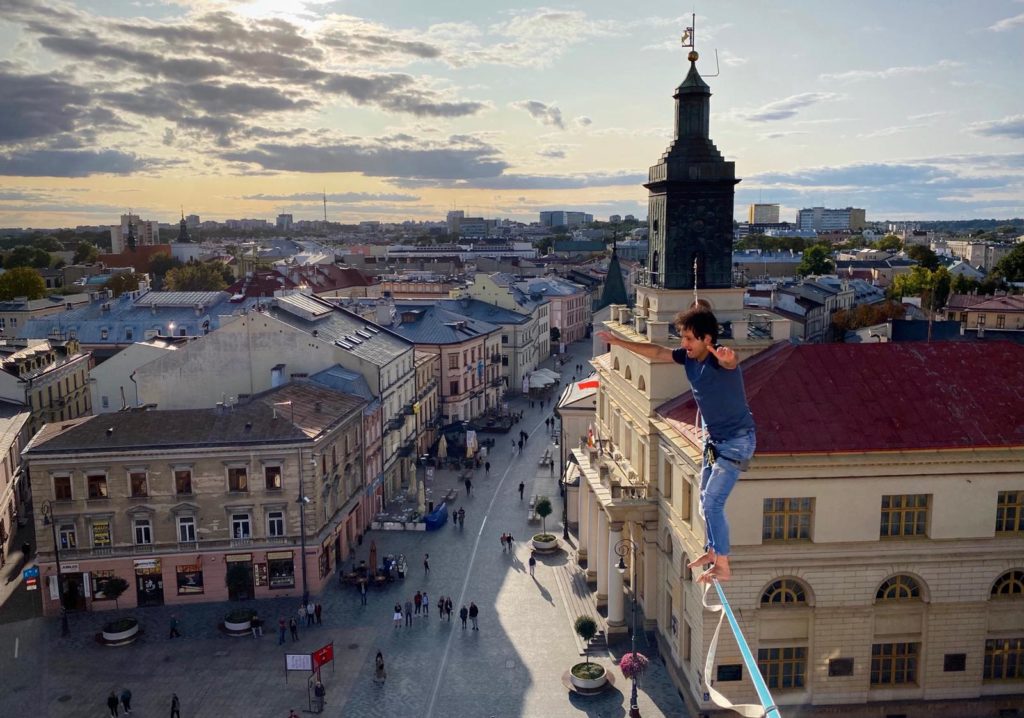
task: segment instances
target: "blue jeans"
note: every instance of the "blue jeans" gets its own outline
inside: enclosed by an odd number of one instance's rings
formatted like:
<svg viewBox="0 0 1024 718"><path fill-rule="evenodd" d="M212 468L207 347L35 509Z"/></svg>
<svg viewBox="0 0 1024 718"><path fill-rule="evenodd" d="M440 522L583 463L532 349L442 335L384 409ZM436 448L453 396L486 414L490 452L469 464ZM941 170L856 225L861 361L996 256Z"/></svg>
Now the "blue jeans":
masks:
<svg viewBox="0 0 1024 718"><path fill-rule="evenodd" d="M713 465L708 465L706 458L702 466L700 491L701 513L706 525L707 541L706 549L727 557L730 551L729 527L724 514L725 503L740 475L740 463L748 461L753 455L756 447L756 437L753 429L744 433L726 440L712 442L717 452L718 456Z"/></svg>

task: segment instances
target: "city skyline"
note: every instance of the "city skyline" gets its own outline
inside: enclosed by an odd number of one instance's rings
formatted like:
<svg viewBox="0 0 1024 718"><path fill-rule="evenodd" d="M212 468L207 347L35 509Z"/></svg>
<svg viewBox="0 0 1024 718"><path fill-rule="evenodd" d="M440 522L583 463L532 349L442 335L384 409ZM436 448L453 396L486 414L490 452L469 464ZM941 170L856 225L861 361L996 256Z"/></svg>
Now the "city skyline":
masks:
<svg viewBox="0 0 1024 718"><path fill-rule="evenodd" d="M648 3L640 17L611 2L494 8L431 3L306 2L280 13L276 3L187 0L165 5L94 0L71 5L9 0L1 24L0 89L8 100L0 125L0 226L67 226L111 223L128 209L148 219L172 222L181 207L208 220L294 213L296 220L322 218L324 191L331 221L443 219L446 210L535 221L540 210L562 208L594 213L646 216L646 173L672 140L673 90L689 69L679 38L691 17L671 2ZM957 219L1024 216L1024 115L1012 91L1024 20L1024 2L999 0L971 8L952 2L838 5L823 13L809 1L772 9L750 2L727 2L697 9L698 68L711 86L711 138L737 169L736 218L743 218L748 202L780 203L785 221L801 206L866 207L868 219Z"/></svg>

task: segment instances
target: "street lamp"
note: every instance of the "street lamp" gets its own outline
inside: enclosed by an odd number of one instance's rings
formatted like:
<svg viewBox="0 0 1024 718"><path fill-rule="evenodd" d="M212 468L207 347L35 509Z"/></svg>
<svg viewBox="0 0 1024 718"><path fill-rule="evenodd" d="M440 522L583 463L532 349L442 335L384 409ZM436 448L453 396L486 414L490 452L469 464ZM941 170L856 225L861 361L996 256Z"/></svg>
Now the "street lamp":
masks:
<svg viewBox="0 0 1024 718"><path fill-rule="evenodd" d="M303 605L308 605L309 601L306 561L305 505L311 501L305 494L304 489L302 463L302 448L300 443L298 450L298 461L297 465L298 477L298 496L296 500L300 516L300 531L301 569L303 589ZM275 402L274 407L287 405L290 409L290 421L295 427L294 412L294 404L292 399L280 402ZM311 464L315 467L316 460L315 456L311 455Z"/></svg>
<svg viewBox="0 0 1024 718"><path fill-rule="evenodd" d="M65 636L69 635L69 629L65 599L65 595L63 578L57 533L56 518L52 513L52 504L50 500L43 501L42 509L44 525L49 525L51 529L56 562L57 566L58 598L60 606L61 622L61 635Z"/></svg>
<svg viewBox="0 0 1024 718"><path fill-rule="evenodd" d="M614 550L619 559L616 569L621 575L625 575L627 568L623 558L628 554L632 554L632 563L634 567L638 550L637 544L629 539L622 539L615 544ZM634 577L631 581L632 613L631 646L631 652L634 662L636 655L636 626L637 608L635 578L635 570ZM632 674L632 683L629 718L640 718L637 689L637 673L635 669Z"/></svg>

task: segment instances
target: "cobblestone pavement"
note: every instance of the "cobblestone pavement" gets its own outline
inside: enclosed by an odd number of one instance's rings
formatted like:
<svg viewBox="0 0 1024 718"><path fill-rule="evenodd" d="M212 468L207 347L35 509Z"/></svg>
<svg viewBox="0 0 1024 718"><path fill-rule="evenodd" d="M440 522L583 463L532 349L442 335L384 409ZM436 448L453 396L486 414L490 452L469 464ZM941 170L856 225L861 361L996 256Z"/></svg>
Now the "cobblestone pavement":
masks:
<svg viewBox="0 0 1024 718"><path fill-rule="evenodd" d="M145 634L129 648L99 646L94 637L111 612L71 616L71 636L61 638L59 620L36 618L0 625L0 705L3 715L44 715L59 718L108 715L104 701L110 690L132 689L134 715L167 715L172 691L180 695L183 718L233 716L281 716L308 708L306 675L284 671L284 653L307 653L333 640L336 662L321 673L327 690L326 716L412 716L428 718L623 716L628 712L629 685L607 654L592 657L616 675L616 686L599 696L583 698L569 693L561 683L562 674L580 657L566 600L555 574L571 557L565 553L542 557L532 579L526 567L529 539L540 527L527 521L530 494L549 494L556 510L546 521L549 529L560 534L561 501L556 478L546 469L538 470L538 460L550 443L543 423L553 407L529 409L529 401L517 400L512 409L525 411L523 420L512 429L531 432L522 456L511 454L508 441L498 441L492 452L490 478L478 470L471 497L461 492L455 506L467 510L464 530L448 524L436 532L368 532L356 560L367 558L370 539L376 542L378 554L405 553L410 568L406 578L372 591L365 607L354 589L332 586L317 598L324 606L323 626L300 629L300 641L277 645L276 618L295 614L295 599L261 600L253 603L269 626L262 639L229 637L215 628L230 604L218 603L174 608L183 636L172 641L166 636L171 607L135 609ZM640 707L643 716L686 716L684 704L657 660L641 680ZM393 604L410 599L418 589L429 592L431 607L429 617L417 616L411 628L393 628ZM480 607L479 631L459 628L458 608L472 601ZM452 595L455 606L452 622L439 620L435 602L441 595ZM384 655L388 677L383 687L373 682L373 658L379 649ZM569 380L575 361L585 361L590 347L576 344L564 374ZM456 485L456 472L438 472L434 491ZM503 553L498 538L506 530L516 537L515 553ZM422 554L429 553L431 572L423 574ZM519 501L518 481L526 482L526 499Z"/></svg>

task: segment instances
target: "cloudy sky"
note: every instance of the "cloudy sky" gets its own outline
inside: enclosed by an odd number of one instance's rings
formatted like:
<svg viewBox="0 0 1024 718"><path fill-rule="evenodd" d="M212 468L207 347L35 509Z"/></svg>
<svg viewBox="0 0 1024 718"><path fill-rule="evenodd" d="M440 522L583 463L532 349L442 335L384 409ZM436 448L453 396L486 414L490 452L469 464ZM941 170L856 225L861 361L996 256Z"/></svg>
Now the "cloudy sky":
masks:
<svg viewBox="0 0 1024 718"><path fill-rule="evenodd" d="M674 90L689 68L678 38L690 20L677 2L601 0L535 5L447 0L169 0L0 1L0 225L49 227L112 223L128 206L146 218L173 222L181 207L206 219L321 215L325 190L330 220L440 219L453 207L474 215L535 219L541 209L580 208L602 219L613 213L646 215L645 173L671 142ZM697 5L698 66L713 89L711 135L724 155L738 166L737 217L750 201L779 202L787 219L801 206L862 206L870 219L1024 217L1024 100L1021 78L1024 41L1024 3L1019 0L863 2L720 0Z"/></svg>

